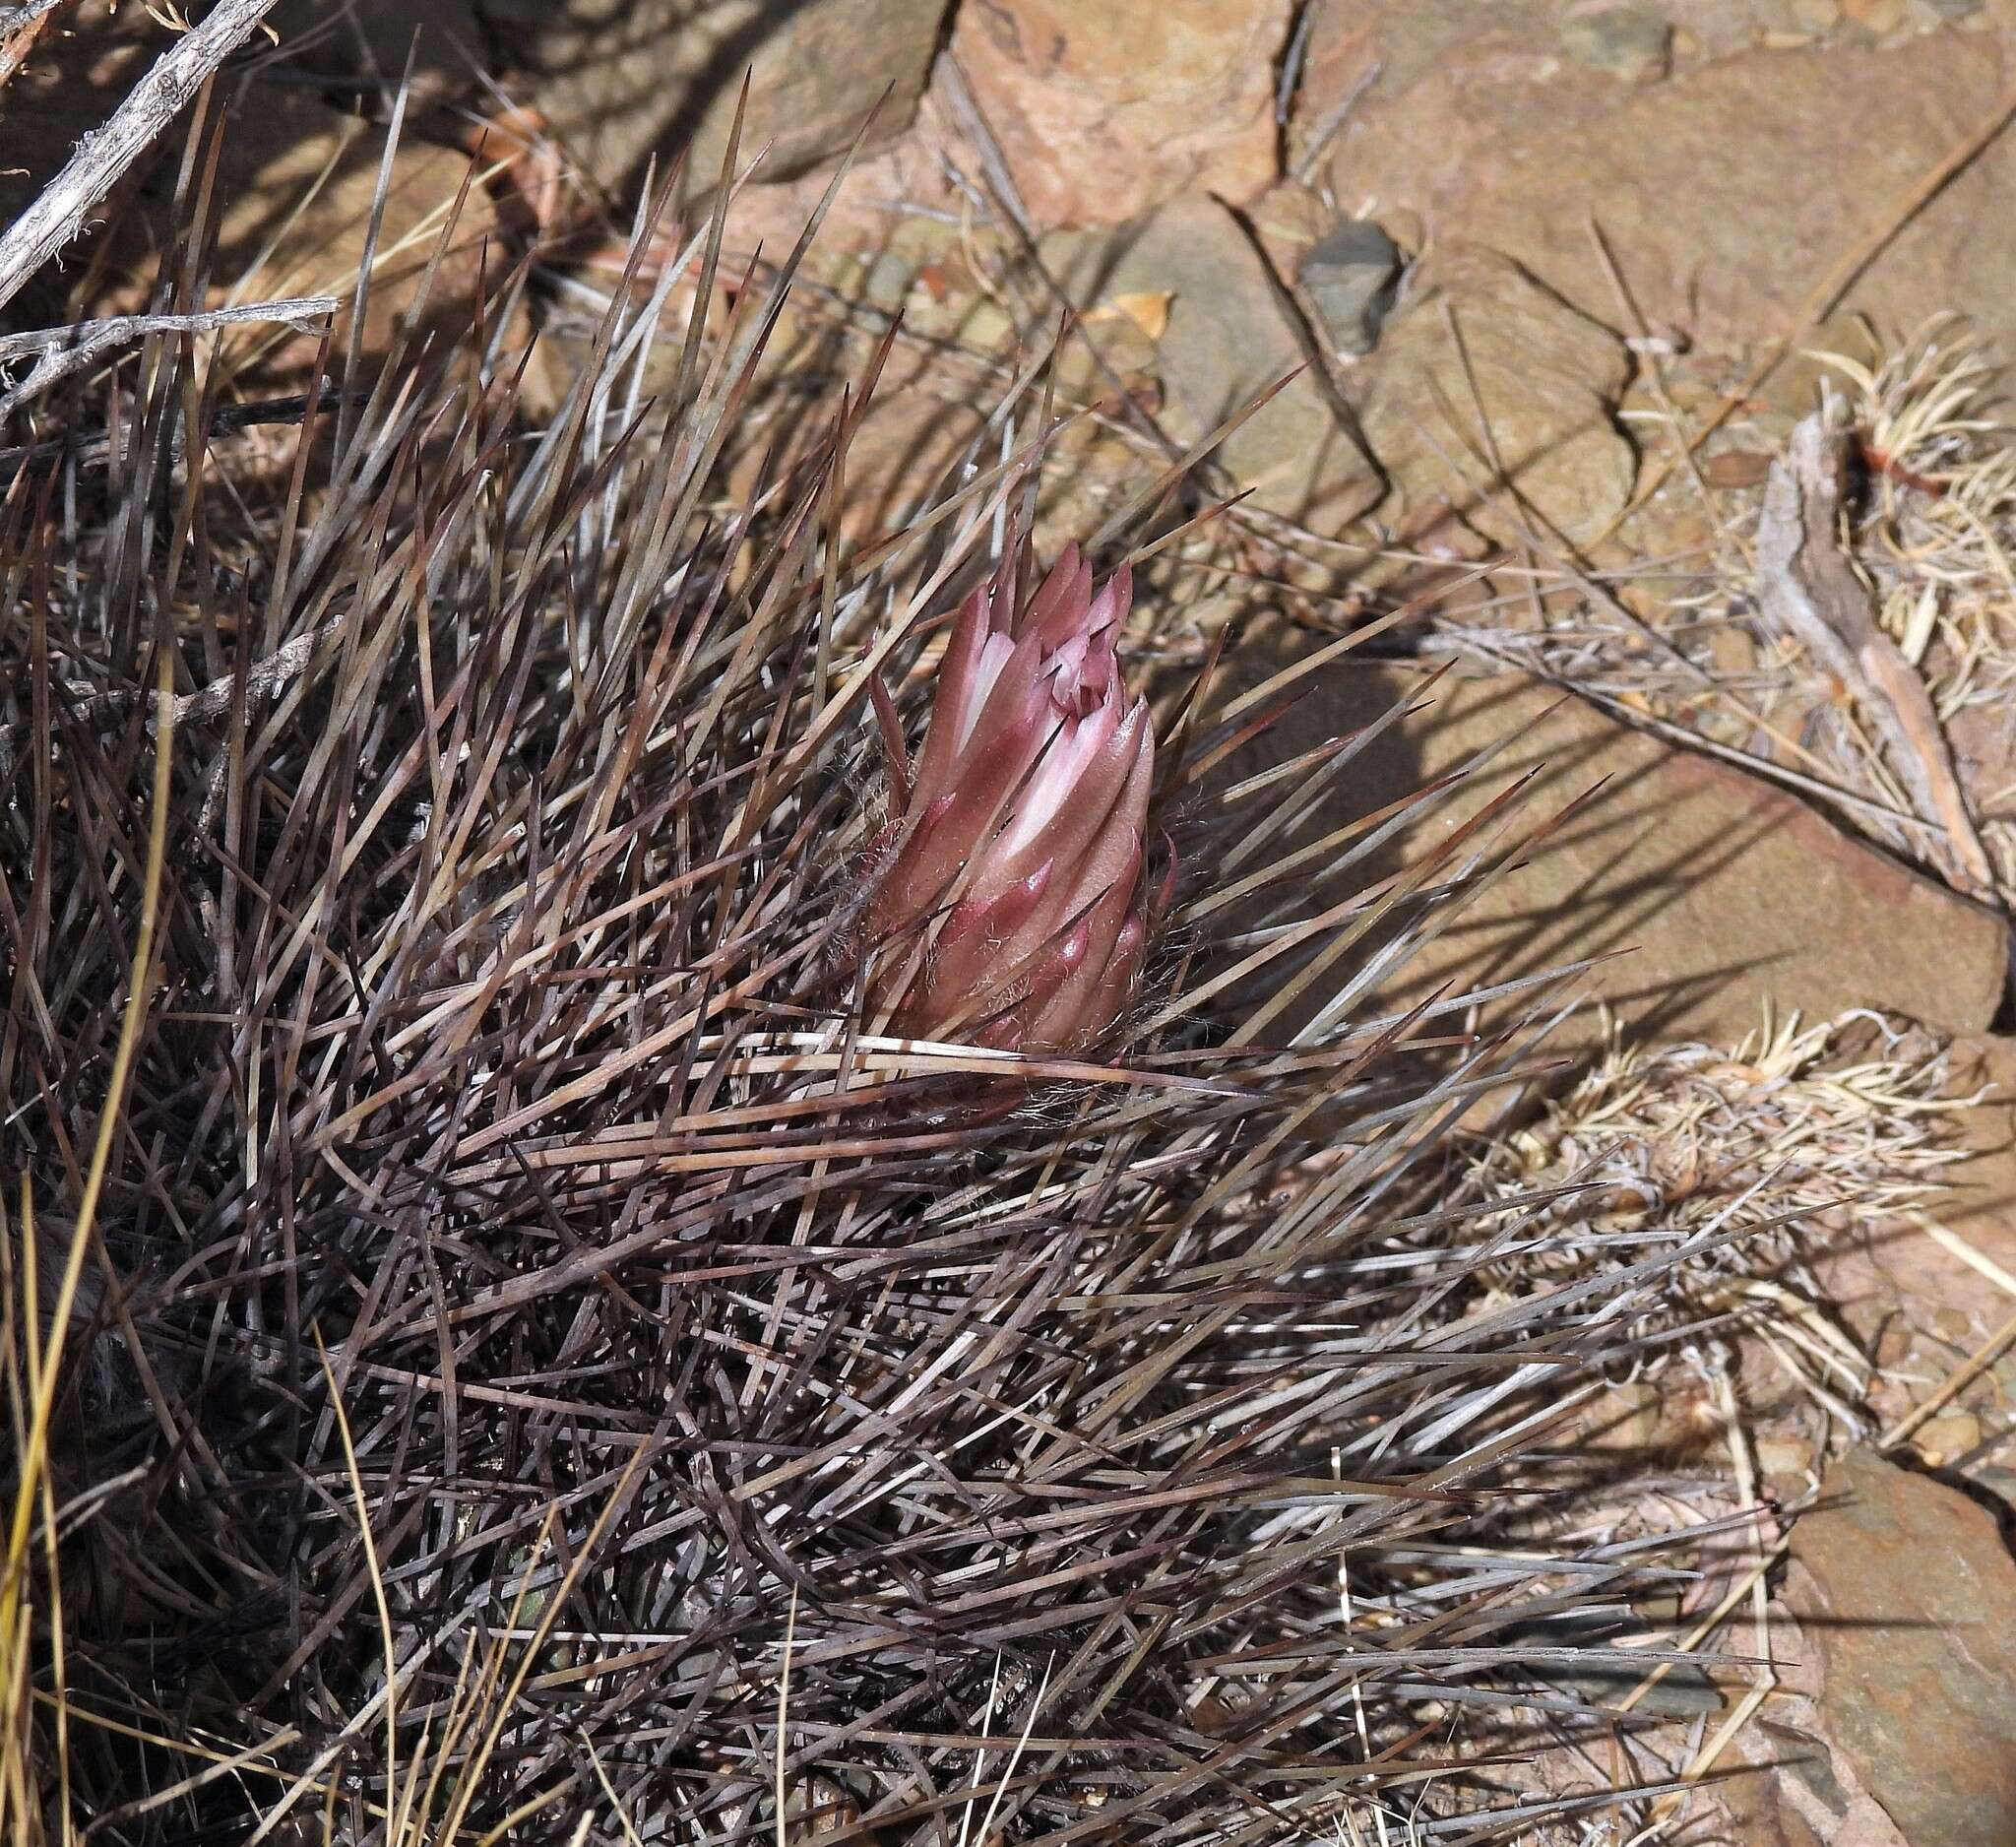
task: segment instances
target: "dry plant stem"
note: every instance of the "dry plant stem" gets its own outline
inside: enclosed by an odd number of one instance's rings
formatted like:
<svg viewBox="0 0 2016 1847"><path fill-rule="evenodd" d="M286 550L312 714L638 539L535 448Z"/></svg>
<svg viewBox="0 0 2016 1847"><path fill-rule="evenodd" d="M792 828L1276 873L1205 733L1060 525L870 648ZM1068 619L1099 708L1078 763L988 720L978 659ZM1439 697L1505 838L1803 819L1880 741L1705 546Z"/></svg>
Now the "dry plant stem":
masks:
<svg viewBox="0 0 2016 1847"><path fill-rule="evenodd" d="M222 0L220 4L163 54L102 127L84 139L59 174L0 236L0 307L13 298L40 269L82 231L89 215L189 101L197 90L259 27L278 0Z"/></svg>
<svg viewBox="0 0 2016 1847"><path fill-rule="evenodd" d="M31 4L15 8L0 16L0 89L18 73L33 50L62 0L31 0Z"/></svg>
<svg viewBox="0 0 2016 1847"><path fill-rule="evenodd" d="M211 404L204 421L204 435L222 435L257 427L300 423L309 415L333 414L346 395L329 389L311 398L304 394L233 405ZM5 486L21 469L58 463L73 464L79 469L106 467L115 457L110 431L100 428L40 442L0 448L0 488ZM170 467L179 467L185 459L188 445L184 429L179 425L171 432L166 447ZM351 394L366 400L368 394Z"/></svg>
<svg viewBox="0 0 2016 1847"><path fill-rule="evenodd" d="M1888 755L1921 816L1942 829L1946 848L1940 857L1962 890L1985 903L1997 903L1993 872L1959 787L1948 747L1923 682L1874 617L1870 596L1840 543L1841 482L1847 440L1825 413L1815 413L1796 427L1786 455L1772 465L1757 536L1757 595L1766 615L1846 685L1889 747Z"/></svg>
<svg viewBox="0 0 2016 1847"><path fill-rule="evenodd" d="M2008 1294L2016 1297L2016 1277L1972 1243L1930 1218L1922 1218L1921 1227L1933 1241L1976 1270Z"/></svg>
<svg viewBox="0 0 2016 1847"><path fill-rule="evenodd" d="M1887 1451L1900 1443L1991 1366L2009 1346L2016 1343L2016 1315L2011 1315L1976 1352L1970 1359L1957 1369L1930 1394L1878 1439L1877 1448Z"/></svg>
<svg viewBox="0 0 2016 1847"><path fill-rule="evenodd" d="M294 638L250 667L241 677L237 672L174 699L167 709L171 725L217 717L228 710L235 692L251 697L268 695L302 672L321 647L340 638L346 618L339 615L311 632ZM79 718L110 718L131 709L138 695L127 689L88 695L79 702L72 715ZM8 772L13 762L17 727L0 727L0 776ZM158 728L159 715L150 722L151 732Z"/></svg>
<svg viewBox="0 0 2016 1847"><path fill-rule="evenodd" d="M335 295L316 294L187 314L142 314L115 316L71 327L0 338L0 367L32 352L38 355L27 379L0 397L0 418L60 380L86 368L114 348L160 334L212 332L238 323L280 323L299 333L320 334L316 321L335 314L342 304Z"/></svg>
<svg viewBox="0 0 2016 1847"><path fill-rule="evenodd" d="M1305 183L1318 162L1360 100L1383 74L1384 61L1374 59L1358 78L1344 97L1316 126L1305 149L1293 165L1290 177L1297 183Z"/></svg>

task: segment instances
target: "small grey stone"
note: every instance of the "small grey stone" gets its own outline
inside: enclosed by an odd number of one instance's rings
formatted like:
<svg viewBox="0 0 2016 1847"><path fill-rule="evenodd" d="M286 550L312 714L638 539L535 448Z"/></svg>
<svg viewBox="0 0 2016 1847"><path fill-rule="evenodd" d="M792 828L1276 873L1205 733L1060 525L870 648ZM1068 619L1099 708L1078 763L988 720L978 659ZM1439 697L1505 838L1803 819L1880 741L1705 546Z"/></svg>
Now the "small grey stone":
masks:
<svg viewBox="0 0 2016 1847"><path fill-rule="evenodd" d="M864 296L871 305L888 312L893 312L901 307L910 289L913 278L910 266L893 252L883 252L868 266L863 287Z"/></svg>
<svg viewBox="0 0 2016 1847"><path fill-rule="evenodd" d="M1345 220L1306 252L1298 278L1329 338L1339 352L1358 356L1371 352L1376 343L1381 325L1396 300L1404 263L1403 252L1377 223L1367 220Z"/></svg>
<svg viewBox="0 0 2016 1847"><path fill-rule="evenodd" d="M1955 21L1973 17L1983 10L1984 0L1928 0L1931 10L1944 20Z"/></svg>
<svg viewBox="0 0 2016 1847"><path fill-rule="evenodd" d="M1564 51L1579 62L1633 82L1649 82L1666 76L1670 67L1672 29L1669 21L1653 8L1617 5L1571 22L1561 29L1560 41Z"/></svg>

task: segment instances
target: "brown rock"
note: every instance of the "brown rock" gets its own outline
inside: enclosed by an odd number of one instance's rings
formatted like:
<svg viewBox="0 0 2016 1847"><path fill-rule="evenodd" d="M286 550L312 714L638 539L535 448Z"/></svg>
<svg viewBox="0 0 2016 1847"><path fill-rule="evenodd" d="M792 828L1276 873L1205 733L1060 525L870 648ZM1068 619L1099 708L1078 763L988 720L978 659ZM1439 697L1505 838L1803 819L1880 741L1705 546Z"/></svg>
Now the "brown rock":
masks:
<svg viewBox="0 0 2016 1847"><path fill-rule="evenodd" d="M1163 0L1156 5L1086 4L1086 0L971 0L958 11L951 45L1000 145L1024 204L1040 225L1107 223L1135 217L1185 191L1211 191L1238 201L1258 192L1275 177L1274 75L1292 27L1292 0Z"/></svg>
<svg viewBox="0 0 2016 1847"><path fill-rule="evenodd" d="M1187 444L1200 438L1234 411L1305 363L1305 354L1263 259L1232 214L1215 200L1190 195L1108 232L1056 233L1042 241L1044 262L1074 302L1085 308L1131 296L1169 296L1167 320L1155 347L1167 399L1160 421L1175 440ZM1385 484L1353 434L1319 370L1305 370L1220 445L1215 456L1239 487L1251 489L1256 505L1332 532L1372 507L1385 493Z"/></svg>
<svg viewBox="0 0 2016 1847"><path fill-rule="evenodd" d="M875 116L872 141L886 141L908 126L925 84L948 7L945 0L476 0L499 50L529 69L534 101L595 181L618 194L639 180L655 155L662 174L670 159L685 155L688 191L706 191L718 179L745 70L751 78L742 145L744 161L769 143L765 178L784 179L846 151L888 90L891 95Z"/></svg>
<svg viewBox="0 0 2016 1847"><path fill-rule="evenodd" d="M1533 55L1544 41L1527 8L1495 8L1492 26L1464 36L1438 3L1383 10L1353 38L1340 26L1305 87L1300 109L1311 120L1376 57L1383 71L1337 138L1329 164L1342 203L1376 195L1382 212L1417 211L1433 237L1469 240L1502 251L1570 302L1613 326L1626 319L1589 232L1595 219L1647 320L1719 345L1778 336L1816 283L1892 217L1918 181L1993 111L2011 68L2007 41L1987 32L1935 32L1881 48L1835 39L1788 50L1740 50L1641 90L1569 66L1543 72ZM1962 310L2004 338L2016 332L2016 245L1979 229L1997 221L2016 181L2016 140L2004 135L1911 219L1858 278L1844 303L1894 331L1911 329L1936 310Z"/></svg>
<svg viewBox="0 0 2016 1847"><path fill-rule="evenodd" d="M1717 762L1626 729L1585 703L1519 676L1444 679L1424 705L1357 757L1309 838L1405 797L1491 745L1504 750L1405 834L1385 860L1350 874L1354 884L1417 860L1519 776L1535 774L1519 815L1522 835L1602 784L1602 789L1357 1007L1361 1014L1421 1000L1438 987L1457 993L1592 956L1614 954L1586 984L1639 1034L1732 1044L1761 1024L1767 1005L1817 1020L1858 1005L1890 1009L1957 1031L1981 1031L2000 1001L2006 954L2004 926L1997 918L1851 838L1794 797ZM1420 689L1423 675L1410 667L1365 666L1327 671L1312 694L1250 752L1241 770L1289 758L1364 725ZM1592 1046L1601 1034L1597 1011L1585 1007L1547 1043L1555 1050ZM1294 651L1252 637L1240 671L1258 678ZM1320 888L1296 893L1288 916L1313 911L1329 894Z"/></svg>
<svg viewBox="0 0 2016 1847"><path fill-rule="evenodd" d="M1397 504L1382 511L1392 525L1410 531L1423 501L1446 502L1494 538L1516 541L1522 520L1575 540L1605 529L1630 497L1636 457L1610 415L1628 376L1626 353L1614 335L1554 299L1507 261L1480 249L1445 249L1415 274L1407 307L1385 324L1377 352L1348 379L1374 455L1394 484ZM1504 505L1490 484L1495 455L1519 507Z"/></svg>
<svg viewBox="0 0 2016 1847"><path fill-rule="evenodd" d="M2004 1274L2016 1278L2016 1040L1983 1034L1957 1040L1951 1049L1954 1096L1981 1096L1974 1107L1946 1118L1967 1158L1939 1174L1949 1190L1928 1202L1924 1215ZM2016 1308L2016 1297L1945 1242L1913 1224L1871 1238L1870 1255L1913 1325L1935 1328L1945 1343L1974 1347ZM1957 1312L1959 1324L1937 1325L1942 1309Z"/></svg>
<svg viewBox="0 0 2016 1847"><path fill-rule="evenodd" d="M340 114L304 93L280 91L244 108L225 137L218 183L217 280L248 299L313 292L349 293L362 262L383 151L382 131L360 119ZM386 352L439 243L470 163L466 154L406 139L395 154L373 276L364 342L366 352ZM425 309L427 327L465 325L480 287L485 257L499 275L506 264L488 195L472 186L452 231ZM167 214L175 166L159 165L145 190L151 210L132 259L138 279L151 276L159 246L177 233ZM305 342L296 341L280 354L282 366L306 361ZM272 378L273 367L261 363L254 370Z"/></svg>
<svg viewBox="0 0 2016 1847"><path fill-rule="evenodd" d="M1904 1470L1868 1451L1854 1451L1827 1472L1819 1506L1796 1525L1787 1597L1820 1671L1819 1715L1826 1738L1913 1847L2003 1847L2016 1836L2016 1566L1988 1512L1956 1489Z"/></svg>

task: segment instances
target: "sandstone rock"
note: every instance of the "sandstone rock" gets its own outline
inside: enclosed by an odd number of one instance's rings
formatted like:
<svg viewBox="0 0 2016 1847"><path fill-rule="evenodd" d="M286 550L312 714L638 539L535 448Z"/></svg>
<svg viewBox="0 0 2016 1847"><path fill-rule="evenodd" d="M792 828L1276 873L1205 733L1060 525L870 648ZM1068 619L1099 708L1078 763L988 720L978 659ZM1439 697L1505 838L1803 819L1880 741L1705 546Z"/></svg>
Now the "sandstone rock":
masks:
<svg viewBox="0 0 2016 1847"><path fill-rule="evenodd" d="M1405 797L1489 745L1507 745L1485 770L1410 829L1372 870L1354 869L1352 884L1416 861L1518 776L1536 774L1521 811L1523 834L1601 783L1603 789L1379 989L1360 1011L1379 1011L1528 975L1582 957L1620 952L1586 984L1637 1035L1733 1044L1761 1023L1766 1005L1818 1020L1858 1005L1887 1008L1958 1031L1982 1031L2002 995L2006 947L2001 921L1853 839L1794 797L1719 763L1628 730L1589 705L1520 676L1444 679L1419 709L1358 757L1310 838ZM1422 685L1418 669L1378 665L1329 670L1308 698L1241 758L1237 774L1292 757L1375 718ZM1235 667L1256 680L1298 651L1254 633ZM1548 1042L1551 1051L1598 1044L1602 1022L1586 1007ZM1322 881L1295 895L1293 916L1327 901Z"/></svg>
<svg viewBox="0 0 2016 1847"><path fill-rule="evenodd" d="M1545 526L1573 541L1606 528L1628 499L1636 473L1635 453L1611 417L1628 373L1625 350L1606 329L1567 308L1507 262L1480 249L1448 249L1418 268L1406 306L1387 321L1375 358L1350 375L1370 448L1404 503L1381 512L1405 532L1422 500L1445 500L1497 539L1517 541L1520 520L1489 492L1494 454L1517 498Z"/></svg>
<svg viewBox="0 0 2016 1847"><path fill-rule="evenodd" d="M951 46L1001 148L1024 203L1040 226L1112 223L1138 216L1182 192L1208 190L1237 201L1263 189L1275 176L1274 74L1292 23L1292 0L1163 0L1157 5L1085 4L1085 0L970 0L958 10Z"/></svg>
<svg viewBox="0 0 2016 1847"><path fill-rule="evenodd" d="M1305 363L1305 354L1284 310L1280 289L1229 210L1209 198L1184 197L1110 232L1055 233L1042 242L1043 259L1073 301L1084 307L1130 294L1169 294L1168 320L1156 347L1167 397L1161 422L1175 440L1186 443L1200 438L1237 408ZM1332 532L1377 503L1386 488L1317 371L1307 369L1222 443L1216 456L1239 487L1251 488L1257 505Z"/></svg>
<svg viewBox="0 0 2016 1847"><path fill-rule="evenodd" d="M947 10L947 0L475 0L500 50L525 64L533 78L532 99L596 181L618 194L640 178L654 155L662 174L669 159L685 154L688 190L706 191L719 175L745 69L750 73L750 98L742 145L745 161L768 142L767 179L785 179L846 150L888 89L892 94L875 118L872 140L887 140L906 128L924 87Z"/></svg>
<svg viewBox="0 0 2016 1847"><path fill-rule="evenodd" d="M1869 1451L1855 1451L1827 1471L1819 1505L1796 1525L1787 1597L1820 1669L1819 1716L1828 1741L1913 1847L2004 1847L2016 1834L2016 1566L1988 1512L1956 1489L1900 1468Z"/></svg>
<svg viewBox="0 0 2016 1847"><path fill-rule="evenodd" d="M1381 213L1418 212L1432 241L1460 238L1501 251L1581 310L1615 327L1626 319L1588 230L1594 218L1648 321L1713 344L1738 344L1779 336L1816 282L1887 221L1919 180L1991 113L2012 66L2007 40L1981 31L1944 29L1879 47L1839 37L1790 50L1734 50L1651 87L1631 88L1570 62L1549 73L1536 54L1544 41L1530 6L1493 7L1491 23L1463 34L1437 0L1339 22L1313 53L1298 110L1312 122L1377 60L1382 72L1338 135L1328 160L1343 204L1376 196ZM1856 282L1845 302L1892 331L1909 331L1937 310L1968 312L2006 343L2016 332L2016 243L1980 234L2016 187L2016 139L2005 134L1912 218Z"/></svg>

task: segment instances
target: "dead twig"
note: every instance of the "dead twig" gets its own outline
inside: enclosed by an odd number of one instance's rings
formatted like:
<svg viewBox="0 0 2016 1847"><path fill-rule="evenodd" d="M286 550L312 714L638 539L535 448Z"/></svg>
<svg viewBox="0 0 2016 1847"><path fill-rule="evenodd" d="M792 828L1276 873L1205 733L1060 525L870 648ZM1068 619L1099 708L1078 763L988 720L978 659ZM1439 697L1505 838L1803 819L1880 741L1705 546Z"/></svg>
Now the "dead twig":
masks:
<svg viewBox="0 0 2016 1847"><path fill-rule="evenodd" d="M0 418L56 382L84 369L112 349L159 334L210 332L233 324L282 323L306 334L322 331L311 324L318 317L335 315L342 303L336 295L316 294L182 314L132 314L109 317L73 326L0 338L0 368L32 351L39 355L25 381L0 397Z"/></svg>
<svg viewBox="0 0 2016 1847"><path fill-rule="evenodd" d="M0 87L4 87L27 61L62 0L30 0L30 4L14 7L0 13Z"/></svg>
<svg viewBox="0 0 2016 1847"><path fill-rule="evenodd" d="M1294 163L1290 177L1299 183L1305 181L1358 103L1383 73L1384 61L1375 59L1365 69L1338 104L1316 124L1304 149Z"/></svg>
<svg viewBox="0 0 2016 1847"><path fill-rule="evenodd" d="M339 637L347 616L341 613L307 633L294 638L251 666L242 676L247 697L267 696L299 675L314 659L318 649ZM176 726L215 718L228 710L239 676L234 672L172 700L171 720ZM67 689L76 701L70 716L81 721L121 717L153 693L130 687L101 692L73 687ZM0 776L12 769L17 733L30 728L24 725L0 726ZM147 722L150 736L158 730L158 718Z"/></svg>
<svg viewBox="0 0 2016 1847"><path fill-rule="evenodd" d="M1947 867L1963 890L1984 902L1997 903L1993 874L1955 775L1951 755L1924 683L1875 619L1870 594L1848 557L1840 539L1841 481L1847 440L1835 417L1823 410L1798 423L1784 457L1774 463L1760 515L1756 547L1758 603L1766 616L1801 643L1816 663L1843 682L1888 743L1890 759L1920 814L1943 830Z"/></svg>
<svg viewBox="0 0 2016 1847"><path fill-rule="evenodd" d="M220 0L220 4L159 58L102 127L84 138L65 166L0 236L0 306L4 306L52 258L81 232L91 212L190 100L199 87L257 30L278 0Z"/></svg>

